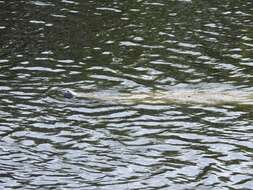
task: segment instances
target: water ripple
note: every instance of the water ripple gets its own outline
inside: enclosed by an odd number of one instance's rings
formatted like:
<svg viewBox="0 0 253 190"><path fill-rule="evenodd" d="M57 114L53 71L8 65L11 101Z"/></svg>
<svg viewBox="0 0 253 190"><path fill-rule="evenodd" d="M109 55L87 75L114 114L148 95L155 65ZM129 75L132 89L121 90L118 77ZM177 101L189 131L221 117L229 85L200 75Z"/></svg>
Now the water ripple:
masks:
<svg viewBox="0 0 253 190"><path fill-rule="evenodd" d="M160 91L167 92L183 90L200 90L220 93L231 90L240 93L252 91L252 77L251 68L253 64L252 53L252 2L248 0L241 2L237 1L208 2L181 0L161 1L112 2L71 0L51 1L53 0L9 1L2 0L0 8L0 70L0 169L0 189L147 189L151 190L162 189L252 189L253 184L252 163L253 150L252 131L252 105L226 104L186 104L182 102L137 101L121 102L121 95L125 93L132 96ZM65 88L86 94L93 93L94 97L68 99L63 97L62 92Z"/></svg>

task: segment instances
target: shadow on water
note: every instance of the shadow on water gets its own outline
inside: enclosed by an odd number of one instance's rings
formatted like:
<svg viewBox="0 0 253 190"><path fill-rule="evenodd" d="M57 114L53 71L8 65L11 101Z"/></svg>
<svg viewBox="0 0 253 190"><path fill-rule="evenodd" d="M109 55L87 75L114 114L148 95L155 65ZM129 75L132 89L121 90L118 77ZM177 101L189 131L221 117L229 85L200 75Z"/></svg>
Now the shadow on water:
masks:
<svg viewBox="0 0 253 190"><path fill-rule="evenodd" d="M252 189L253 184L252 161L253 152L252 105L229 104L212 104L172 102L158 102L156 97L145 101L141 97L159 91L165 92L182 90L184 95L186 90L202 90L220 93L235 91L239 94L252 91L252 44L252 4L251 0L237 1L196 1L192 0L154 1L145 0L137 1L99 1L64 0L26 1L0 0L0 162L0 189L9 189L136 189L182 189ZM68 89L98 97L88 97L69 99L61 95L62 89ZM140 95L138 101L121 102L122 94L133 95Z"/></svg>

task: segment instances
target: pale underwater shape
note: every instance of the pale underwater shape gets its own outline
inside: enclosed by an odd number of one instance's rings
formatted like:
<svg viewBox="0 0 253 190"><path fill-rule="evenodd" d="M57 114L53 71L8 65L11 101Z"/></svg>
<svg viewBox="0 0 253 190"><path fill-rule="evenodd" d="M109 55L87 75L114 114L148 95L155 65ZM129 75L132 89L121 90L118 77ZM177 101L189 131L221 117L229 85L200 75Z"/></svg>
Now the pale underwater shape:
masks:
<svg viewBox="0 0 253 190"><path fill-rule="evenodd" d="M169 103L171 102L185 104L246 104L248 105L253 104L253 94L248 92L237 90L231 91L217 92L210 90L172 90L170 91L157 91L146 93L123 93L111 91L100 92L76 93L72 91L68 91L69 93L73 93L73 97L93 99L103 101L108 101L118 103L128 104L135 103L148 103L152 104L161 103Z"/></svg>

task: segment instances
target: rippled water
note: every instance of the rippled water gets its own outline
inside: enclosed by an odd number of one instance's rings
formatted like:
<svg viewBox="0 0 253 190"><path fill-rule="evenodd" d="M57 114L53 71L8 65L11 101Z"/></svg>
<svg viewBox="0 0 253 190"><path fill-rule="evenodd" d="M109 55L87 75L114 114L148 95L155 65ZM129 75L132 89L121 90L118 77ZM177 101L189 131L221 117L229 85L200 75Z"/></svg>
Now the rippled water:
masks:
<svg viewBox="0 0 253 190"><path fill-rule="evenodd" d="M57 93L47 93L56 88L69 89L83 93L90 92L98 94L105 91L119 95L126 92L132 95L156 91L204 89L219 93L227 90L242 91L251 91L253 82L252 68L253 64L253 4L251 0L196 1L192 0L162 0L114 1L92 0L88 1L76 0L54 0L28 1L0 0L0 162L0 189L123 189L139 190L176 189L182 190L191 189L253 189L253 122L252 105L226 104L219 105L172 103L158 103L135 101L124 104L118 102L87 98L65 99Z"/></svg>

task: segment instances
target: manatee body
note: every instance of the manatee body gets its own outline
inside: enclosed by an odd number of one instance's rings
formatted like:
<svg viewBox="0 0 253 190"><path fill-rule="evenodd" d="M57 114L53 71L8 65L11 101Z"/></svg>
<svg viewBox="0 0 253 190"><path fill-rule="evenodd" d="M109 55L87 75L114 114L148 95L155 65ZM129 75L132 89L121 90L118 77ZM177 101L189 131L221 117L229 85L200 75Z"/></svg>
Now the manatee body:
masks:
<svg viewBox="0 0 253 190"><path fill-rule="evenodd" d="M62 94L64 98L72 99L73 98L84 98L96 100L101 101L108 101L118 103L129 103L129 104L138 102L141 103L148 103L152 104L161 103L165 104L166 103L179 103L184 104L184 103L207 104L253 104L252 100L252 96L250 93L241 91L236 91L216 92L204 90L184 90L162 91L158 91L146 93L122 93L110 91L81 93L76 93L70 90L63 90Z"/></svg>

